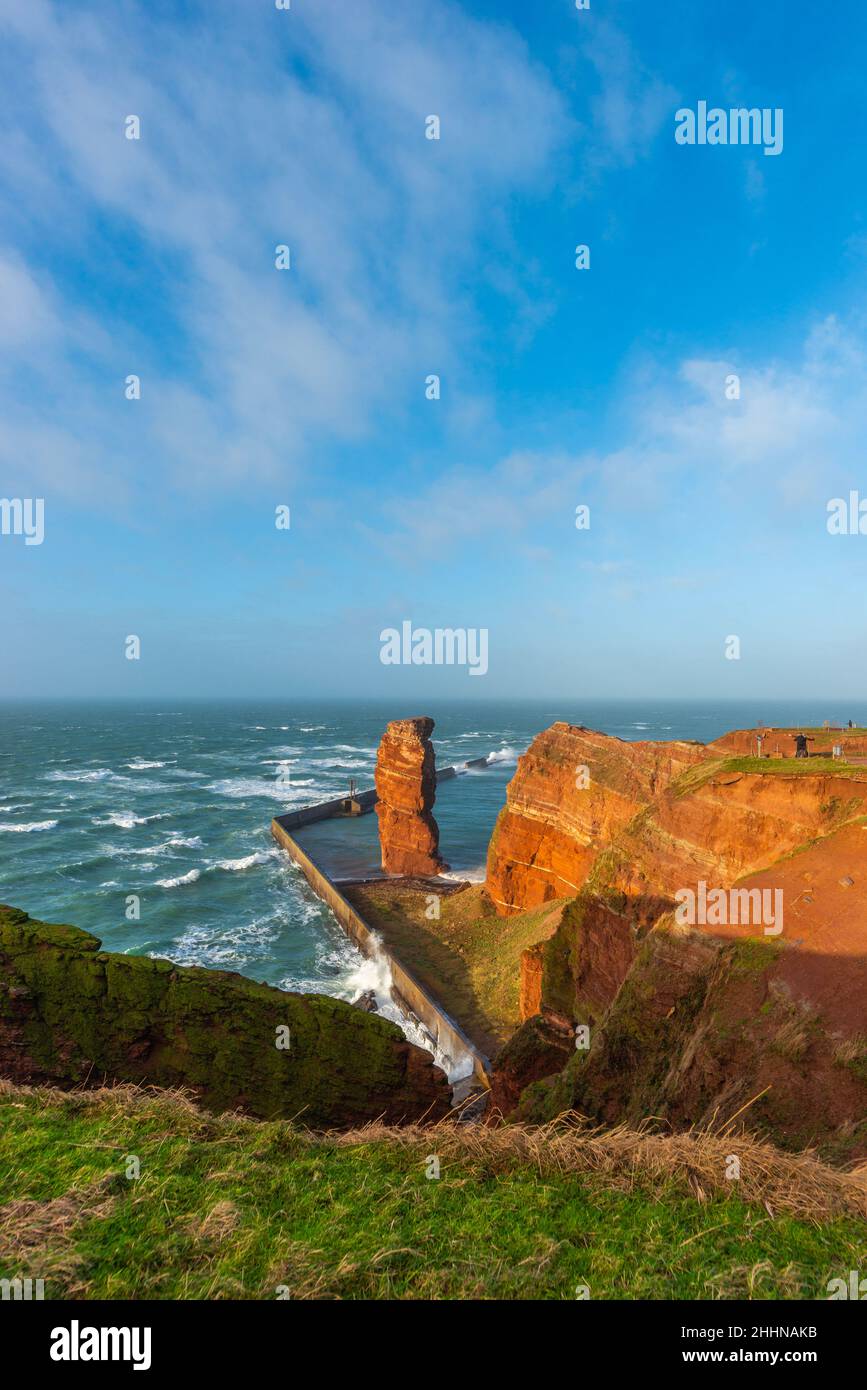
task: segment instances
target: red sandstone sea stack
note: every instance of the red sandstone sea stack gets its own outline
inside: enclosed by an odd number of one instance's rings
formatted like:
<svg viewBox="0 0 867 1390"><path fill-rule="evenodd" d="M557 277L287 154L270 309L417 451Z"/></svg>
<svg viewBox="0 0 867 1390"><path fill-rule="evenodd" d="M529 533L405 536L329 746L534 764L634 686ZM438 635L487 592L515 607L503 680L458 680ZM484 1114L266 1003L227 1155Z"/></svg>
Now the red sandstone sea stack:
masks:
<svg viewBox="0 0 867 1390"><path fill-rule="evenodd" d="M379 746L375 776L378 799L376 810L378 818L383 870L391 874L428 876L438 874L448 867L438 854L439 831L432 814L436 785L435 758L430 736L435 724L430 716L390 721Z"/></svg>

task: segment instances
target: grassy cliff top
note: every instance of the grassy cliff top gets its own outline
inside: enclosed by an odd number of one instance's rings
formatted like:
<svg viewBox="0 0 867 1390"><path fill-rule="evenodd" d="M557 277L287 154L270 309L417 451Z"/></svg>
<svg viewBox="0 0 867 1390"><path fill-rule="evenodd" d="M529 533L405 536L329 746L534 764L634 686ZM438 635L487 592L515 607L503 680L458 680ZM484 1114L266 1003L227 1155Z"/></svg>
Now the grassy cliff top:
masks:
<svg viewBox="0 0 867 1390"><path fill-rule="evenodd" d="M432 892L385 880L344 888L346 896L404 965L414 973L487 1056L493 1056L520 1024L519 996L520 958L523 950L552 934L565 904L559 900L508 918L498 916L480 884L438 898L439 917L430 918Z"/></svg>
<svg viewBox="0 0 867 1390"><path fill-rule="evenodd" d="M693 794L716 777L738 774L778 777L832 776L867 782L867 766L853 765L842 759L812 756L806 759L741 756L711 758L688 769L673 780L669 788L670 794L679 797Z"/></svg>
<svg viewBox="0 0 867 1390"><path fill-rule="evenodd" d="M0 1169L4 1174L0 1220L0 1278L43 1278L46 1299L276 1299L575 1299L584 1284L595 1299L827 1298L827 1282L863 1265L867 1240L867 1189L855 1178L826 1168L808 1156L788 1156L744 1138L565 1130L442 1126L432 1131L372 1126L340 1136L313 1136L287 1122L205 1114L181 1094L122 1087L85 1092L19 1088L0 1082ZM741 1181L724 1179L730 1153L741 1156ZM429 1178L432 1155L439 1159L440 1178Z"/></svg>

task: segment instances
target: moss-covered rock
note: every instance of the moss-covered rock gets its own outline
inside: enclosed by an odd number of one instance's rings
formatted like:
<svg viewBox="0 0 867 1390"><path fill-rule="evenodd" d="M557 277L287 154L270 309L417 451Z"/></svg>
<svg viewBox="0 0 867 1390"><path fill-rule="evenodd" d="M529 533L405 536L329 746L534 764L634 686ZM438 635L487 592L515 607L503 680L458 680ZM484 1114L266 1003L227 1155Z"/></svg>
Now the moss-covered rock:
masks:
<svg viewBox="0 0 867 1390"><path fill-rule="evenodd" d="M591 1025L589 1050L575 1051L560 1071L552 1056L545 1076L538 1064L513 1114L523 1122L544 1123L571 1109L603 1124L638 1124L651 1117L676 1129L724 1125L730 1121L770 1135L783 1148L815 1147L832 1161L857 1160L867 1152L863 1121L867 1108L867 1078L843 1063L856 1052L856 1043L840 1043L815 1008L792 996L778 969L791 947L761 937L727 941L665 923L647 936L612 1005L598 1024Z"/></svg>
<svg viewBox="0 0 867 1390"><path fill-rule="evenodd" d="M41 923L15 908L0 906L0 1073L18 1082L95 1085L109 1079L191 1088L214 1110L240 1108L263 1118L296 1116L313 1127L348 1126L382 1116L395 1122L441 1117L449 1108L448 1084L428 1053L407 1043L397 1025L330 997L289 993L229 972L176 966L169 961L103 952L98 939L73 927Z"/></svg>

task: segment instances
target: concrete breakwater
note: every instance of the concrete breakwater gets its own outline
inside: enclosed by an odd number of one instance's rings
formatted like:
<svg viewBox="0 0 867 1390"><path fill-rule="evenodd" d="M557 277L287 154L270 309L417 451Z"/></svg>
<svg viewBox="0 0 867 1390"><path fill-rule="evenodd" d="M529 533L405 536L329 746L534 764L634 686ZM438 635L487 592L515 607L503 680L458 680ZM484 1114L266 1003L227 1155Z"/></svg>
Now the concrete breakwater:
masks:
<svg viewBox="0 0 867 1390"><path fill-rule="evenodd" d="M490 1061L466 1035L458 1024L421 983L378 938L371 927L343 895L324 871L296 841L291 832L299 828L328 818L365 814L373 809L377 800L376 790L370 790L308 807L276 817L272 820L271 831L274 838L299 867L316 895L327 905L343 928L365 955L386 960L390 971L393 997L400 1010L414 1015L423 1024L439 1052L454 1062L466 1055L471 1059L473 1077L487 1088ZM459 775L456 768L448 767L437 771L437 782ZM481 768L489 765L487 757L467 762L466 767Z"/></svg>
<svg viewBox="0 0 867 1390"><path fill-rule="evenodd" d="M282 826L287 830L296 829L325 819L370 813L374 808L378 799L376 789L371 789L366 791L344 796L301 808L277 818ZM451 766L436 771L437 783L456 777L459 769ZM465 767L478 769L489 766L487 756L466 762ZM351 804L357 809L349 810Z"/></svg>

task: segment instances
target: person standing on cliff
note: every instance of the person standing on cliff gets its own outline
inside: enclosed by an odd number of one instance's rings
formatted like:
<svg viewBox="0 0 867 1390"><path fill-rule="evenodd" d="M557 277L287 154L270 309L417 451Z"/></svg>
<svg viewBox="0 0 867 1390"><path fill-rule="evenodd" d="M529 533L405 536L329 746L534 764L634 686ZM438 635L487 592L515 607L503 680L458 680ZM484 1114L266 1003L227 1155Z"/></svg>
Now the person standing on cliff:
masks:
<svg viewBox="0 0 867 1390"><path fill-rule="evenodd" d="M807 745L809 741L814 741L813 736L807 736L800 732L794 736L796 747L795 758L807 758L809 755Z"/></svg>

